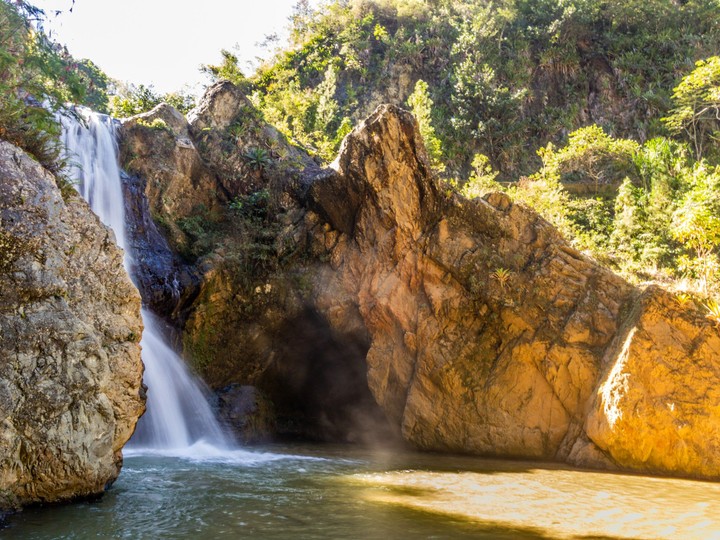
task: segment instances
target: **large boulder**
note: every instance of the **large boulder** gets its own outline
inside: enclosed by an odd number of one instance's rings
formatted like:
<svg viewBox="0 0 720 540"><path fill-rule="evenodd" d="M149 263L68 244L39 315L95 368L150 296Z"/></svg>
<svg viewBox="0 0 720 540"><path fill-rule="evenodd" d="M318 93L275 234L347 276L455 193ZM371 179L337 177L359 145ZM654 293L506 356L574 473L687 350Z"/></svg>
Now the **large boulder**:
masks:
<svg viewBox="0 0 720 540"><path fill-rule="evenodd" d="M128 441L145 406L139 343L142 331L139 295L123 269L123 253L116 247L113 235L91 212L86 203L72 191L63 197L52 176L21 150L0 140L0 346L0 509L32 503L53 502L99 494L116 479L122 464L122 446Z"/></svg>
<svg viewBox="0 0 720 540"><path fill-rule="evenodd" d="M199 225L192 220L214 221L218 219L228 198L219 184L216 175L206 166L189 134L189 126L183 116L171 106L163 103L150 111L125 120L119 130L121 164L131 175L141 178L141 186L151 214L164 230L171 246L182 254L187 251L193 232ZM135 223L142 220L136 215L131 221Z"/></svg>
<svg viewBox="0 0 720 540"><path fill-rule="evenodd" d="M588 437L618 464L631 469L720 478L720 330L712 327L697 311L684 308L674 296L656 287L649 287L633 308L606 354L604 371L590 408L585 427Z"/></svg>
<svg viewBox="0 0 720 540"><path fill-rule="evenodd" d="M295 170L314 166L314 162L307 153L291 144L276 129L265 122L262 116L240 89L228 81L221 80L210 87L200 101L197 107L188 113L189 130L203 159L215 172L222 189L232 198L266 188L273 178L290 174Z"/></svg>
<svg viewBox="0 0 720 540"><path fill-rule="evenodd" d="M316 302L338 327L349 323L348 307L353 306L372 336L367 358L369 388L392 422L401 427L404 438L420 448L547 459L565 458L575 442L585 418L585 407L599 376L603 353L619 327L621 309L632 299L633 287L572 249L542 217L499 194L475 202L441 191L430 172L412 115L393 107L382 106L347 138L333 174L317 179L310 189L310 205L340 234L329 255L335 271L316 284ZM327 232L315 227L316 244L324 245Z"/></svg>
<svg viewBox="0 0 720 540"><path fill-rule="evenodd" d="M693 307L681 306L671 295L654 287L642 292L572 248L555 229L536 214L498 193L473 201L442 191L431 175L414 120L407 112L383 105L347 138L332 172L315 177L309 189L307 222L316 255L329 260L332 271L316 274L313 302L338 332L364 324L371 339L366 361L368 386L392 423L401 428L404 439L421 448L564 461L594 467L611 467L720 478L720 336L716 327Z"/></svg>

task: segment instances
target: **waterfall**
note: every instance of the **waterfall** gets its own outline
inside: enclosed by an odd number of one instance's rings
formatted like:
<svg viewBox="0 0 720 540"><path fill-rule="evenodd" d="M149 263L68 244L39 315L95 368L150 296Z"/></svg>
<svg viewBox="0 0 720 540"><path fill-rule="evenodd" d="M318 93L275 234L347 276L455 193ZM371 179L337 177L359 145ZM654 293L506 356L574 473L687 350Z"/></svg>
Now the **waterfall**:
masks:
<svg viewBox="0 0 720 540"><path fill-rule="evenodd" d="M63 129L63 141L68 163L66 173L76 184L77 189L103 223L113 231L118 245L127 253L127 245L125 231L125 216L120 171L117 160L117 149L114 125L110 117L99 115L83 108L79 108L72 110L78 117L68 113L60 116Z"/></svg>
<svg viewBox="0 0 720 540"><path fill-rule="evenodd" d="M144 330L141 342L143 362L145 366L144 381L147 386L147 410L138 423L137 429L130 442L131 448L181 455L204 453L216 454L220 449L229 449L233 442L225 432L214 415L207 399L207 392L171 347L163 321L144 306L142 310ZM63 131L63 140L69 165L67 169L68 176L77 182L77 189L101 220L113 230L118 245L125 250L125 266L135 281L134 253L128 240L121 174L118 163L118 151L115 133L115 122L112 118L78 107L73 114L60 115Z"/></svg>

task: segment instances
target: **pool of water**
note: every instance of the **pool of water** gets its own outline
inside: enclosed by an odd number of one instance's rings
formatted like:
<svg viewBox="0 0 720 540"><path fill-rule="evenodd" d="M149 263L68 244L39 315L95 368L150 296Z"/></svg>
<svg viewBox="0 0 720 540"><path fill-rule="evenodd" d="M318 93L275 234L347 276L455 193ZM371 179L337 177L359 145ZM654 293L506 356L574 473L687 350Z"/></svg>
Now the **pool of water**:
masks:
<svg viewBox="0 0 720 540"><path fill-rule="evenodd" d="M30 508L9 517L0 536L31 539L154 538L361 539L392 540L426 538L439 539L480 538L720 538L720 484L682 480L582 471L540 464L331 446L276 446L251 451L203 452L201 457L140 453L127 455L121 477L100 500L60 506Z"/></svg>

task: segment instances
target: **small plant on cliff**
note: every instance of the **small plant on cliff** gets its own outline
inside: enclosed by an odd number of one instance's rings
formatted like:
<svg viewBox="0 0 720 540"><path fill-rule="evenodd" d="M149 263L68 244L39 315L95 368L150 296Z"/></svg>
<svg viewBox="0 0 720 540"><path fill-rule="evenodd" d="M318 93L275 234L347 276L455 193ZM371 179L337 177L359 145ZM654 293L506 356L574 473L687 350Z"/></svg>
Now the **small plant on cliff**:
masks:
<svg viewBox="0 0 720 540"><path fill-rule="evenodd" d="M713 321L716 327L720 328L720 303L716 300L712 299L707 302L706 306L707 312L707 317L712 321Z"/></svg>
<svg viewBox="0 0 720 540"><path fill-rule="evenodd" d="M164 120L160 118L156 118L151 121L138 120L138 124L149 128L155 130L162 131L166 131L170 132L170 128Z"/></svg>
<svg viewBox="0 0 720 540"><path fill-rule="evenodd" d="M505 292L511 278L512 272L505 268L499 267L492 273L492 277L497 281L503 292Z"/></svg>
<svg viewBox="0 0 720 540"><path fill-rule="evenodd" d="M693 302L692 297L690 294L684 292L680 292L675 295L675 299L678 305L683 308L689 306Z"/></svg>
<svg viewBox="0 0 720 540"><path fill-rule="evenodd" d="M249 166L254 170L263 170L270 162L270 155L264 148L254 147L246 151L243 156Z"/></svg>

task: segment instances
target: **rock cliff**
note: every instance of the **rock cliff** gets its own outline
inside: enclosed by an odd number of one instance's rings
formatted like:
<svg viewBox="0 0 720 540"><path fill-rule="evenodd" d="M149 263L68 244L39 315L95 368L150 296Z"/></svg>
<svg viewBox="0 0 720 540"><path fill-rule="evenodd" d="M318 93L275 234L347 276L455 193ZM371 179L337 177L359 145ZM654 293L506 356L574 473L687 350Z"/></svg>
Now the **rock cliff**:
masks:
<svg viewBox="0 0 720 540"><path fill-rule="evenodd" d="M143 222L141 207L146 204L171 244L189 263L188 272L200 279L196 289L179 280L181 290L173 305L167 306L168 294L157 295L165 300L155 305L183 326L184 355L212 386L220 390L229 385L256 385L273 403L281 434L324 439L358 440L387 433L386 423L365 382L366 331L362 327L335 331L306 300L312 276L326 264L309 258L303 237L305 211L293 197L306 175L320 170L315 161L261 121L249 101L231 84L223 81L210 88L196 110L190 112L187 122L167 104L124 122L120 130L121 160L132 176L134 203L129 213L133 223ZM234 411L247 409L243 394L232 392L221 395L221 402L241 440L249 439ZM160 275L148 263L157 259L147 242L133 243L145 276Z"/></svg>
<svg viewBox="0 0 720 540"><path fill-rule="evenodd" d="M52 176L18 148L0 140L0 390L0 509L32 503L53 502L99 494L116 479L122 464L121 449L133 433L137 420L145 409L139 342L142 330L139 295L124 271L121 251L116 247L112 233L97 220L83 200L73 193L63 198Z"/></svg>
<svg viewBox="0 0 720 540"><path fill-rule="evenodd" d="M309 188L309 201L319 218L308 214L316 253L326 250L333 270L315 283L314 302L340 328L359 315L371 336L367 359L369 388L392 422L400 426L404 438L420 448L569 461L575 464L715 477L720 476L718 452L720 389L720 333L700 312L680 306L670 294L653 287L641 292L570 247L549 224L532 211L514 204L502 193L471 201L441 192L429 173L410 115L393 107L382 107L348 137L332 172L316 179Z"/></svg>
<svg viewBox="0 0 720 540"><path fill-rule="evenodd" d="M399 432L404 440L422 449L565 461L579 465L720 478L717 429L720 424L720 333L702 314L655 287L639 290L575 250L541 216L498 193L472 201L446 190L432 177L413 117L396 107L382 106L346 138L335 164L322 171L303 158L288 164L278 152L240 195L267 192L269 201L258 214L252 198L240 198L243 224L225 228L197 266L203 277L184 326L184 349L199 371L218 389L231 383L258 385L290 423L312 422L342 438L355 438L353 429L337 429L344 422L370 431ZM241 99L232 107L224 96L221 107L206 103L200 111L225 111L188 133L198 149L201 135L211 149L233 127L247 146L260 132L243 123L249 112ZM219 178L233 158L205 149L199 159ZM205 98L211 101L231 91L227 87L211 90Z"/></svg>

